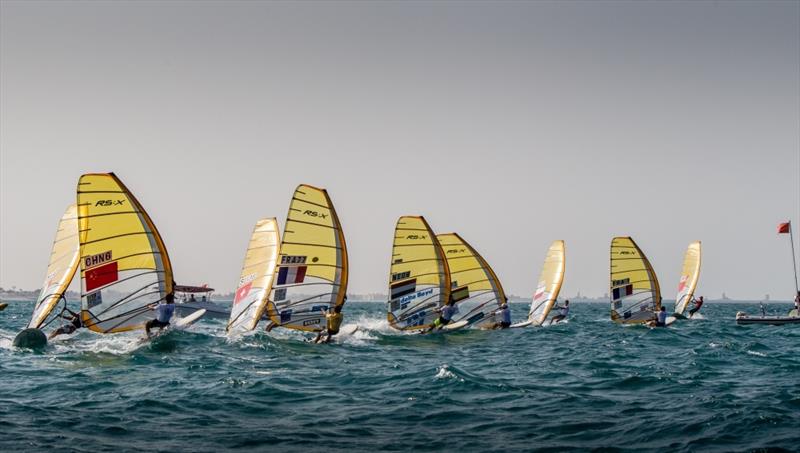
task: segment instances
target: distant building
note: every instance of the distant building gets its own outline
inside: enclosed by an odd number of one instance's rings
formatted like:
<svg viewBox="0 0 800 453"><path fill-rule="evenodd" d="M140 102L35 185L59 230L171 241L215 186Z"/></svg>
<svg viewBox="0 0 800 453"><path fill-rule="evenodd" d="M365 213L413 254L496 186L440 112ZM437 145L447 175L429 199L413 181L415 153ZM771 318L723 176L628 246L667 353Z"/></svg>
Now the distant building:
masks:
<svg viewBox="0 0 800 453"><path fill-rule="evenodd" d="M721 298L721 300L730 300L726 295L725 291L724 293L723 291Z"/></svg>
<svg viewBox="0 0 800 453"><path fill-rule="evenodd" d="M770 296L769 294L765 294L764 299L765 301L769 301L770 300Z"/></svg>

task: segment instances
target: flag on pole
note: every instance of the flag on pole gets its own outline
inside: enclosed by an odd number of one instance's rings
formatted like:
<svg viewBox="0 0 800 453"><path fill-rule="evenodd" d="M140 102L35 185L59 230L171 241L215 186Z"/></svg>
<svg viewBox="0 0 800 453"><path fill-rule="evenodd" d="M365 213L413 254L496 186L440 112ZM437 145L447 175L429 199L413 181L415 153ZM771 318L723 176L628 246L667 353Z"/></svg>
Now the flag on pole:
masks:
<svg viewBox="0 0 800 453"><path fill-rule="evenodd" d="M786 222L784 223L780 223L778 226L778 234L786 234L790 233L790 222Z"/></svg>

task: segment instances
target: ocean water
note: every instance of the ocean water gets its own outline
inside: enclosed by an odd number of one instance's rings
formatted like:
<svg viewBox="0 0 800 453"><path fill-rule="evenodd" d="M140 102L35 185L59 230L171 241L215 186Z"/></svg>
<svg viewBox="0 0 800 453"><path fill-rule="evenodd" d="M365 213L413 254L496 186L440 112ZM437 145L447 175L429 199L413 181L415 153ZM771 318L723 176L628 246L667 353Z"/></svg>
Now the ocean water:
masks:
<svg viewBox="0 0 800 453"><path fill-rule="evenodd" d="M763 449L800 451L800 326L735 326L735 311L758 312L756 304L705 304L701 319L677 323L667 330L617 326L609 321L606 304L574 304L569 322L552 327L487 332L467 331L425 336L402 334L389 329L381 303L347 303L345 323L359 323L360 331L338 344L315 345L304 342L303 335L291 332L256 333L233 341L226 339L222 321L204 320L187 331L172 332L151 343L141 341L141 332L101 336L86 331L52 343L40 354L11 347L14 335L25 326L33 304L13 301L0 317L0 451L186 451L554 451L603 449L617 451L745 451ZM528 307L512 303L514 319L522 317ZM774 304L770 309L785 313L790 306Z"/></svg>

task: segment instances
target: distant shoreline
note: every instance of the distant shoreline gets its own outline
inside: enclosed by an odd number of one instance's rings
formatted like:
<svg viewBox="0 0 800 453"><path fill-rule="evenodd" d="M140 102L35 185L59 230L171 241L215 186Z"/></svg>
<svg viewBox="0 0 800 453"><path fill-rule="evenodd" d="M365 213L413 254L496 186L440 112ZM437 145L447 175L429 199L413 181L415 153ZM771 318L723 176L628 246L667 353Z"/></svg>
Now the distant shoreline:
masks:
<svg viewBox="0 0 800 453"><path fill-rule="evenodd" d="M747 300L725 299L706 299L705 302L709 304L792 304L793 300ZM35 302L38 292L25 292L6 292L0 293L0 301L7 302ZM580 304L607 304L611 301L605 299L567 298L559 298L559 302L566 300L570 300L570 302ZM383 300L374 298L370 299L360 297L357 295L348 295L348 302L373 303L386 303L385 299ZM212 302L223 304L227 304L232 302L232 295L224 294L217 298L212 297ZM508 303L517 304L529 304L531 299L517 298L511 298ZM80 300L79 294L70 292L66 295L69 302ZM673 303L676 302L671 299L663 299L664 302Z"/></svg>

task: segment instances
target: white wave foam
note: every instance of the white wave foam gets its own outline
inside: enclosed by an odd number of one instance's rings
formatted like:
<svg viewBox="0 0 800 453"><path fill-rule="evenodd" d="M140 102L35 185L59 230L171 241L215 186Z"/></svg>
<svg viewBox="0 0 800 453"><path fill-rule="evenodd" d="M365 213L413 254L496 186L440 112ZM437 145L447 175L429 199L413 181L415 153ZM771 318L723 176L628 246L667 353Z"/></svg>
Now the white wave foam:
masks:
<svg viewBox="0 0 800 453"><path fill-rule="evenodd" d="M763 353L755 351L750 350L746 350L746 353L760 357L767 357L767 355Z"/></svg>
<svg viewBox="0 0 800 453"><path fill-rule="evenodd" d="M464 382L464 378L459 378L456 374L449 370L447 364L443 364L442 366L438 368L434 379L450 379L457 380L460 382Z"/></svg>

